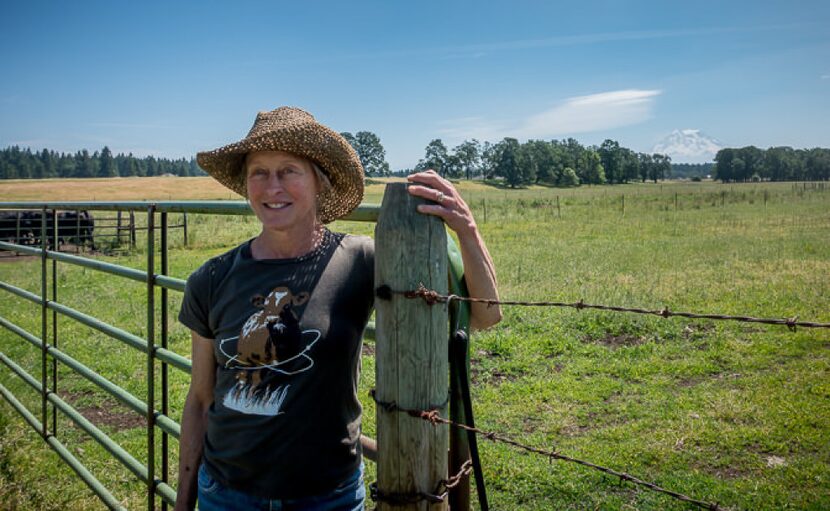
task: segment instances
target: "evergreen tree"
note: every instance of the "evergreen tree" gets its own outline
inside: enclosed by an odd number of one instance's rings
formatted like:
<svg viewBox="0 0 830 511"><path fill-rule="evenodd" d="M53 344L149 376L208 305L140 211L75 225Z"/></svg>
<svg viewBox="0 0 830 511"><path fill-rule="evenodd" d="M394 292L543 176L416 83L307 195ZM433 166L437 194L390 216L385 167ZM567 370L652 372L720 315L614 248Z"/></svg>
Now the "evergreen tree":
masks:
<svg viewBox="0 0 830 511"><path fill-rule="evenodd" d="M114 177L117 175L116 166L110 150L107 146L103 147L100 157L100 163L98 171L98 177Z"/></svg>

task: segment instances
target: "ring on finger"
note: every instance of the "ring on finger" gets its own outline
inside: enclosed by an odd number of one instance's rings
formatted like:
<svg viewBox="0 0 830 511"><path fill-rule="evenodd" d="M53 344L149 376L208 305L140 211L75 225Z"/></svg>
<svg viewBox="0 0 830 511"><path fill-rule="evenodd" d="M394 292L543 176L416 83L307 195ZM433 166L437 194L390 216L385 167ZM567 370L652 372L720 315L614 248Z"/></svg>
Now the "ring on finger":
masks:
<svg viewBox="0 0 830 511"><path fill-rule="evenodd" d="M438 195L435 201L440 204L443 204L444 198L445 200L445 195L443 192L439 191L438 191Z"/></svg>

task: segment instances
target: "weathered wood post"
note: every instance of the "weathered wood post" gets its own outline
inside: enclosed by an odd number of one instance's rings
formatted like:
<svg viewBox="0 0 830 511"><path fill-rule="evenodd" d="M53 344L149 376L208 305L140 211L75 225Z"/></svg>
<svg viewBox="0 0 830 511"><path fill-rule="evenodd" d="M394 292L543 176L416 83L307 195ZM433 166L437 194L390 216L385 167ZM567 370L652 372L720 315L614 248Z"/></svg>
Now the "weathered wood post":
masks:
<svg viewBox="0 0 830 511"><path fill-rule="evenodd" d="M445 304L428 305L423 299L413 299L394 293L376 300L376 399L380 403L395 403L401 408L424 410L436 408L443 417L447 417L448 385L448 313ZM416 206L427 202L408 193L404 183L387 184L376 229L375 283L378 287L387 286L394 291L414 290L421 284L442 294L447 294L448 281L446 232L443 222L436 217L417 213ZM447 501L432 503L417 498L418 492L434 494L447 473L448 431L446 426L434 426L424 420L399 412L386 410L379 404L376 408L378 444L377 487L381 498L378 503L378 510L447 510ZM413 497L412 502L393 505L381 497L390 494Z"/></svg>

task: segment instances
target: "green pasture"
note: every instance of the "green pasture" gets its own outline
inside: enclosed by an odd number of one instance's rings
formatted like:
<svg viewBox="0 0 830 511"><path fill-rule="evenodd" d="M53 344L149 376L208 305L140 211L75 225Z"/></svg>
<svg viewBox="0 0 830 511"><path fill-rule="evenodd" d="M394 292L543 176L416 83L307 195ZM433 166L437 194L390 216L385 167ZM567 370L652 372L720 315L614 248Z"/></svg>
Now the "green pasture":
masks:
<svg viewBox="0 0 830 511"><path fill-rule="evenodd" d="M607 466L730 510L830 509L830 330L652 317L574 309L506 307L501 325L472 335L472 388L477 425L532 445ZM512 191L474 182L458 185L474 211L495 260L502 299L575 301L678 311L721 313L830 322L830 190L820 184L767 183L724 185L711 183L647 184L560 189L540 187ZM693 507L580 466L528 454L480 439L481 452L492 510L685 510ZM0 400L0 505L2 509L85 510L105 507L4 400ZM142 337L146 330L146 285L59 263L57 300ZM65 317L58 318L60 348L142 399L146 393L146 356ZM141 461L147 459L144 420L63 367L57 392ZM183 246L180 231L171 231L170 275L183 279L206 259L257 233L254 217L190 216L189 245ZM144 486L65 417L58 416L59 439L130 509L146 508ZM40 259L0 256L0 280L40 294ZM40 337L40 308L5 292L0 298L0 315ZM0 350L40 380L40 352L9 331L0 328ZM146 266L142 232L135 250L102 242L96 258L140 269ZM365 349L361 386L367 435L374 435L374 405L366 394L374 383L373 349ZM170 348L189 357L189 334L176 320L181 295L170 292ZM0 378L39 418L41 398L2 365ZM188 385L188 376L170 369L171 415L178 421ZM371 235L373 224L337 222L332 229ZM380 203L382 186L369 186L366 202ZM171 481L175 481L177 442L171 438ZM374 480L374 465L367 462L368 482Z"/></svg>

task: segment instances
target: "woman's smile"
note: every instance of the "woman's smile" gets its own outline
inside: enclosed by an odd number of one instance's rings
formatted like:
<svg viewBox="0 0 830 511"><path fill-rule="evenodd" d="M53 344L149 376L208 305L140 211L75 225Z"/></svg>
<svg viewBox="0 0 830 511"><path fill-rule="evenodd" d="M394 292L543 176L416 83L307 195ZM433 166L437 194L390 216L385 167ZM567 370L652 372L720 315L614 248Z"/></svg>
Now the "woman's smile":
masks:
<svg viewBox="0 0 830 511"><path fill-rule="evenodd" d="M254 211L266 230L287 231L297 228L304 228L311 231L317 220L317 195L319 184L311 162L294 154L281 151L259 151L250 153L246 161L248 198Z"/></svg>

